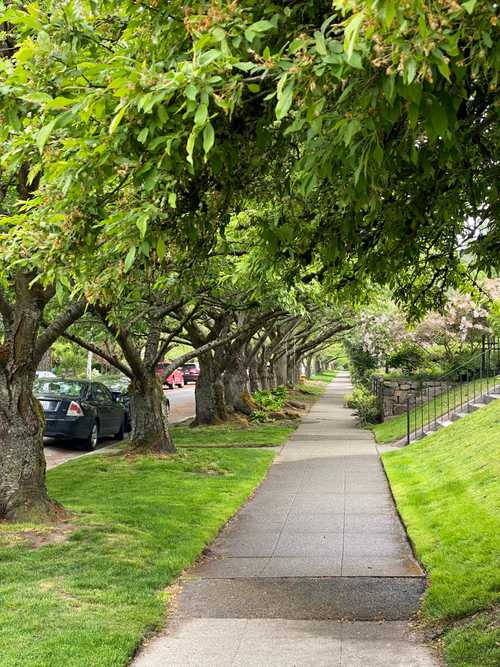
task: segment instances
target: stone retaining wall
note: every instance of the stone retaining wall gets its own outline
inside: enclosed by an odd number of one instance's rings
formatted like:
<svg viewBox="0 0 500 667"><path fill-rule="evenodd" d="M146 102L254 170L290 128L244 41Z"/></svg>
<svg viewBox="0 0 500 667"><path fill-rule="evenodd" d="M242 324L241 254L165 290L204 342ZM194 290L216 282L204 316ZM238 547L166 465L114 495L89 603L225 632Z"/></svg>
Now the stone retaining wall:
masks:
<svg viewBox="0 0 500 667"><path fill-rule="evenodd" d="M382 413L384 418L402 414L406 412L407 406L407 399L410 398L412 408L415 404L415 399L417 405L441 393L444 388L442 383L438 381L428 381L414 380L406 378L396 379L385 379L377 378L377 393L381 403Z"/></svg>

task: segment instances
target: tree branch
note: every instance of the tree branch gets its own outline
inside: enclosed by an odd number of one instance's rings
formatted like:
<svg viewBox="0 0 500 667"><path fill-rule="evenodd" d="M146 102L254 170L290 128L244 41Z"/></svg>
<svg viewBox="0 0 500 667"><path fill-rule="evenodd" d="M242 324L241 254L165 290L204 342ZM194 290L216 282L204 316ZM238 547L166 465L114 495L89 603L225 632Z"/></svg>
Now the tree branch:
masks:
<svg viewBox="0 0 500 667"><path fill-rule="evenodd" d="M84 314L87 304L86 300L81 300L72 303L64 310L59 315L52 323L48 325L44 332L38 336L34 353L34 358L37 367L45 353L56 340L65 332L68 327L76 321Z"/></svg>
<svg viewBox="0 0 500 667"><path fill-rule="evenodd" d="M120 371L130 379L133 380L133 374L128 366L119 361L118 358L102 350L95 345L75 335L68 332L64 332L62 337L75 343L81 347L95 354L103 359L118 370Z"/></svg>

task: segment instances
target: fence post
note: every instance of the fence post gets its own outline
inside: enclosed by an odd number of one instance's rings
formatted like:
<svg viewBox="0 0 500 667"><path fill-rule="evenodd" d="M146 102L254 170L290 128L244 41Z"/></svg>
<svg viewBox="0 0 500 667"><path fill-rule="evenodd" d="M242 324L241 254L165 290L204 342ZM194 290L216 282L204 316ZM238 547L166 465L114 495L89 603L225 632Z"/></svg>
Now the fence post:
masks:
<svg viewBox="0 0 500 667"><path fill-rule="evenodd" d="M406 418L407 426L407 438L406 445L410 444L410 433L411 429L410 422L410 398L408 397L406 401L407 405L406 404L407 410L406 414L407 420Z"/></svg>

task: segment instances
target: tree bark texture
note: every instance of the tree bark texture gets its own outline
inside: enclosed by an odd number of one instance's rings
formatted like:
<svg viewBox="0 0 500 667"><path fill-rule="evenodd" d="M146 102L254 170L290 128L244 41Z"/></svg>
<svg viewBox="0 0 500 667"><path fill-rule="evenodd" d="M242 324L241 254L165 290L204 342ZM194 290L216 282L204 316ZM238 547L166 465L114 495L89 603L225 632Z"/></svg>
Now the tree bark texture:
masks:
<svg viewBox="0 0 500 667"><path fill-rule="evenodd" d="M255 392L260 390L261 388L264 389L264 387L261 387L260 378L259 368L256 360L252 360L249 365L248 372L249 383L250 393L252 394Z"/></svg>
<svg viewBox="0 0 500 667"><path fill-rule="evenodd" d="M152 376L133 381L130 386L129 391L132 422L131 445L132 449L147 453L172 453L176 451L168 429L168 420L167 405L160 382L153 373Z"/></svg>
<svg viewBox="0 0 500 667"><path fill-rule="evenodd" d="M288 355L284 354L276 360L274 364L274 368L276 379L277 386L286 386L288 379L288 371L287 356Z"/></svg>
<svg viewBox="0 0 500 667"><path fill-rule="evenodd" d="M0 347L0 519L11 521L38 521L49 520L54 517L58 505L49 499L45 484L45 461L43 449L44 416L40 405L33 395L33 385L38 359L35 352L38 331L41 323L45 303L43 290L40 286L29 287L31 276L21 275L16 282L16 304L12 306L9 318L6 306L3 314L4 330L4 340Z"/></svg>
<svg viewBox="0 0 500 667"><path fill-rule="evenodd" d="M219 423L227 419L224 397L224 390L218 365L215 361L213 351L208 353L199 355L199 359L200 373L196 384L195 393L196 416L193 425L209 425Z"/></svg>
<svg viewBox="0 0 500 667"><path fill-rule="evenodd" d="M251 414L253 410L252 402L248 389L248 374L244 358L239 350L233 351L227 361L227 366L223 376L224 384L225 401L228 409L237 412L247 415Z"/></svg>

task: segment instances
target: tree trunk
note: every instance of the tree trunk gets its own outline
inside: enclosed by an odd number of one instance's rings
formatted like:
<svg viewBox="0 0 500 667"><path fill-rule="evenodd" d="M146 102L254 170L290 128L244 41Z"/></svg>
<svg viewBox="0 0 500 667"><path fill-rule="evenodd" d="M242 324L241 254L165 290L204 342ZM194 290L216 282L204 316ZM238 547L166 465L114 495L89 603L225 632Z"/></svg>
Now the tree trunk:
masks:
<svg viewBox="0 0 500 667"><path fill-rule="evenodd" d="M131 384L129 390L131 415L132 419L131 448L147 453L174 453L176 450L168 430L168 420L167 405L160 382L155 375L134 380Z"/></svg>
<svg viewBox="0 0 500 667"><path fill-rule="evenodd" d="M316 356L314 360L315 375L321 373L322 368L321 367L321 360Z"/></svg>
<svg viewBox="0 0 500 667"><path fill-rule="evenodd" d="M293 388L295 381L295 375L296 367L294 362L294 358L292 355L288 355L284 358L286 358L286 386L289 388Z"/></svg>
<svg viewBox="0 0 500 667"><path fill-rule="evenodd" d="M230 359L225 360L227 365L230 369L225 371L223 376L225 399L227 407L231 410L239 412L246 415L251 415L254 408L252 404L251 397L247 390L248 378L247 369L242 355L239 351L232 353Z"/></svg>
<svg viewBox="0 0 500 667"><path fill-rule="evenodd" d="M267 376L267 388L272 391L278 386L276 373L275 368L273 363L269 363L266 370Z"/></svg>
<svg viewBox="0 0 500 667"><path fill-rule="evenodd" d="M0 519L18 522L37 522L53 519L59 508L57 504L49 498L45 484L45 473L46 467L43 448L44 417L39 402L33 397L32 386L35 372L18 376L10 382L7 373L0 373Z"/></svg>
<svg viewBox="0 0 500 667"><path fill-rule="evenodd" d="M199 355L199 359L200 373L196 384L195 393L196 414L193 426L217 424L227 419L224 396L224 389L221 378L218 365L215 361L213 351L208 353Z"/></svg>
<svg viewBox="0 0 500 667"><path fill-rule="evenodd" d="M262 390L269 390L270 387L269 382L269 378L267 362L265 361L258 364L257 368L259 384Z"/></svg>
<svg viewBox="0 0 500 667"><path fill-rule="evenodd" d="M286 386L287 382L287 356L288 355L284 354L277 359L274 365L274 369L276 378L276 382L278 386Z"/></svg>
<svg viewBox="0 0 500 667"><path fill-rule="evenodd" d="M260 382L260 378L259 369L256 361L253 359L249 366L248 370L250 393L252 394L257 391L259 391L261 387Z"/></svg>
<svg viewBox="0 0 500 667"><path fill-rule="evenodd" d="M306 376L309 380L310 379L312 375L312 355L311 355L306 358L305 368L306 370Z"/></svg>

